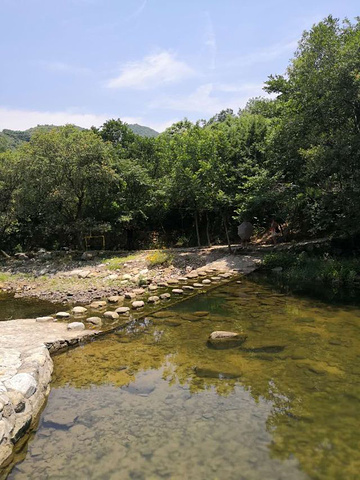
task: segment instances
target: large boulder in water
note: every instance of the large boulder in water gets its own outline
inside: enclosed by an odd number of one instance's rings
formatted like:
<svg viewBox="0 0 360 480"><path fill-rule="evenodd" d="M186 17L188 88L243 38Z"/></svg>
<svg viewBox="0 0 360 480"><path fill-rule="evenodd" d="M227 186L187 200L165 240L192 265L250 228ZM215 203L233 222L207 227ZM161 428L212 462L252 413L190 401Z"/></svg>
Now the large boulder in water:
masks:
<svg viewBox="0 0 360 480"><path fill-rule="evenodd" d="M207 343L208 346L215 349L223 349L234 348L239 346L247 340L247 335L243 333L230 332L226 331L215 331L210 334Z"/></svg>

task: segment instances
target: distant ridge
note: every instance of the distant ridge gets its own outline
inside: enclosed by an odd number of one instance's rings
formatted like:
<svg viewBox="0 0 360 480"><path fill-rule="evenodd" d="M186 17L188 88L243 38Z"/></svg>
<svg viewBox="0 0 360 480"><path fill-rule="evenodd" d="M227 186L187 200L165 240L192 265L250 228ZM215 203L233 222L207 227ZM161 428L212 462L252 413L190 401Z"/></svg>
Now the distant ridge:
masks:
<svg viewBox="0 0 360 480"><path fill-rule="evenodd" d="M5 129L0 132L0 152L13 149L20 145L21 143L30 141L32 135L39 131L49 131L55 128L59 127L55 125L40 125L27 129L28 130L21 131ZM151 128L137 124L127 124L128 127L136 134L140 136L151 138L156 137L160 134ZM80 127L76 128L84 129Z"/></svg>

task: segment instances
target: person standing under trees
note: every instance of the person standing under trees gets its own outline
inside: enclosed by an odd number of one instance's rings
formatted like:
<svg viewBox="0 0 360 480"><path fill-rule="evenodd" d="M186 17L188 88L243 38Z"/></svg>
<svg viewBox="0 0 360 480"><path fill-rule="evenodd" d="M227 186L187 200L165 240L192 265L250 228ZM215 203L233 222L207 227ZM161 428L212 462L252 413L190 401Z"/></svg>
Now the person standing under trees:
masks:
<svg viewBox="0 0 360 480"><path fill-rule="evenodd" d="M276 218L272 218L270 229L271 236L273 241L274 245L276 245L278 236L282 235L282 231L281 226L275 219Z"/></svg>

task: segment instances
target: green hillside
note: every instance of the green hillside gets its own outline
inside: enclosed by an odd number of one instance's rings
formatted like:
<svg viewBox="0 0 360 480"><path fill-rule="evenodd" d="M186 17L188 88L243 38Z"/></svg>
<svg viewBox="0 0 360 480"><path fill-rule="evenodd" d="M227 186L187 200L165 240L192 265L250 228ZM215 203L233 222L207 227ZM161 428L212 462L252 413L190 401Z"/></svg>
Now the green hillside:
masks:
<svg viewBox="0 0 360 480"><path fill-rule="evenodd" d="M52 125L40 125L27 129L28 130L21 131L5 129L0 132L0 152L11 150L15 148L19 145L24 142L28 142L33 134L39 131L48 131L55 128L59 128L58 126ZM152 129L148 127L135 124L129 124L128 127L136 134L143 137L155 137L159 135L159 133ZM81 130L81 127L76 127Z"/></svg>

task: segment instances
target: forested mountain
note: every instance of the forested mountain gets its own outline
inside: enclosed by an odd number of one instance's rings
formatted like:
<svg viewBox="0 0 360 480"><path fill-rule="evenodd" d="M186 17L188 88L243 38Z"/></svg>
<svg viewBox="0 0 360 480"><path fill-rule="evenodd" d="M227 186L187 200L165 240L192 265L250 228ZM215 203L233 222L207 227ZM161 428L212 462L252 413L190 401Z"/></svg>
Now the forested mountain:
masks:
<svg viewBox="0 0 360 480"><path fill-rule="evenodd" d="M24 142L28 142L35 133L42 132L47 132L55 128L61 128L54 125L39 125L28 129L24 131L20 131L5 129L0 132L0 152L15 148ZM128 126L134 133L143 137L155 137L159 135L159 133L152 129L148 127L135 124L129 124ZM80 130L84 130L80 127L76 127Z"/></svg>
<svg viewBox="0 0 360 480"><path fill-rule="evenodd" d="M104 235L109 248L218 243L236 238L236 225L243 220L250 220L258 231L269 228L272 218L282 223L291 234L305 237L329 235L345 235L354 240L360 232L360 20L340 22L329 16L304 34L285 74L270 76L265 89L276 94L273 100L250 99L247 106L236 113L229 109L220 112L208 121L191 122L186 119L173 125L155 138L140 136L120 120L109 120L99 129L83 130L70 125L56 128L42 127L28 138L20 136L20 146L0 154L0 248L42 246L53 248L63 245L82 246L84 236L90 233ZM19 137L9 135L13 142L19 141Z"/></svg>

